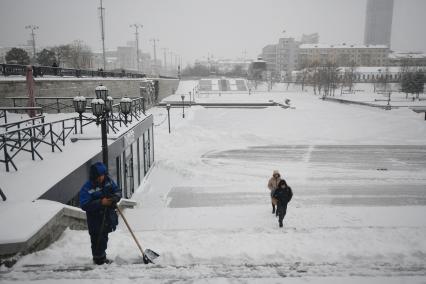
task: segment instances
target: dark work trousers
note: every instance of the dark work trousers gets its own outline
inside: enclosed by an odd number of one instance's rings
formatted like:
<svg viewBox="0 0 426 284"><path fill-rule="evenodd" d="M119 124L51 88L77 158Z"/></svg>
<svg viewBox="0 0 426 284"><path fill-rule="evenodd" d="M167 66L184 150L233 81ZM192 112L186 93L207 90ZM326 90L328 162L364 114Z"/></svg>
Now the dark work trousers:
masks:
<svg viewBox="0 0 426 284"><path fill-rule="evenodd" d="M277 210L279 218L279 222L281 223L283 221L284 217L286 214L287 207L287 203L281 204L281 202L279 202L277 208Z"/></svg>
<svg viewBox="0 0 426 284"><path fill-rule="evenodd" d="M97 259L102 259L106 257L106 252L108 240L108 232L103 232L107 230L103 229L105 230L100 230L103 231L96 234L92 234L90 235L91 243L92 255L94 260Z"/></svg>
<svg viewBox="0 0 426 284"><path fill-rule="evenodd" d="M275 213L275 209L276 207L272 202L272 200L275 190L271 190L270 194L271 198L271 203L273 210L272 214L273 213Z"/></svg>

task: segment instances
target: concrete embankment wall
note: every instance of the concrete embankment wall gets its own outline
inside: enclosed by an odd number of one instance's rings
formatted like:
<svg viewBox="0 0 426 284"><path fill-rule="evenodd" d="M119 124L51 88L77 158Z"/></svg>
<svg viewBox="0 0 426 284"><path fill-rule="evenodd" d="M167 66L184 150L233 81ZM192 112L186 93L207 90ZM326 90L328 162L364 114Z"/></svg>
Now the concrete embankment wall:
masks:
<svg viewBox="0 0 426 284"><path fill-rule="evenodd" d="M72 97L80 95L90 98L95 97L95 88L101 83L109 89L109 93L113 98L128 97L137 97L141 95L139 90L142 79L112 78L35 78L35 97ZM23 97L27 96L27 92L25 79L12 79L10 80L4 79L0 81L0 106L13 106L11 99L6 99L9 97ZM159 81L159 92L158 101L172 94L177 88L179 83L179 79L172 79L152 78Z"/></svg>

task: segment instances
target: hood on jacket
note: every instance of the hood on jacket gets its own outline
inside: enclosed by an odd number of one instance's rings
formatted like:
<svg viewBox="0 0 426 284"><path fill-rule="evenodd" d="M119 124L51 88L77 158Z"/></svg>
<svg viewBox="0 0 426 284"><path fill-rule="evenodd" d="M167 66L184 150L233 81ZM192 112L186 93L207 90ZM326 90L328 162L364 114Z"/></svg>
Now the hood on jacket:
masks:
<svg viewBox="0 0 426 284"><path fill-rule="evenodd" d="M280 174L278 170L274 170L272 175L278 174L279 176Z"/></svg>
<svg viewBox="0 0 426 284"><path fill-rule="evenodd" d="M107 174L107 170L106 165L100 162L96 162L95 164L91 165L90 170L90 175L89 177L92 182L96 181L96 179L100 176L105 175Z"/></svg>

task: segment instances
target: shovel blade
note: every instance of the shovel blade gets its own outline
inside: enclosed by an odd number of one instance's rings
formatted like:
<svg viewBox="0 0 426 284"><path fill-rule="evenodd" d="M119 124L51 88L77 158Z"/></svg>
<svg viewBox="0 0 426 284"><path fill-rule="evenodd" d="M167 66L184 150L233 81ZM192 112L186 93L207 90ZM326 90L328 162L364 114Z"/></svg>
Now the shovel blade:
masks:
<svg viewBox="0 0 426 284"><path fill-rule="evenodd" d="M145 264L151 263L155 263L152 261L159 257L159 254L149 249L146 249L144 252L143 260Z"/></svg>

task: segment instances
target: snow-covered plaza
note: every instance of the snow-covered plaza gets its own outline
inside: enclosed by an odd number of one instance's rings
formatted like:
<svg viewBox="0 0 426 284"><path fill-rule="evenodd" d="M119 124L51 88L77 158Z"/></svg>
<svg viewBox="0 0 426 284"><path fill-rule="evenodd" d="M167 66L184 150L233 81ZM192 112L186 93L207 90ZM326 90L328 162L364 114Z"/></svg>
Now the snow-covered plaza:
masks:
<svg viewBox="0 0 426 284"><path fill-rule="evenodd" d="M97 267L91 265L90 240L86 231L67 230L59 240L44 250L22 257L10 272L0 274L1 283L32 281L36 283L155 283L159 282L238 283L426 283L426 123L423 116L407 108L385 109L324 101L310 92L302 92L297 89L268 92L258 91L251 94L201 94L194 98L196 102L267 102L271 100L283 104L287 100L289 107L276 106L264 108L206 108L199 106L186 107L183 119L181 106L171 108L171 131L169 135L166 108L156 107L147 111L155 116L155 163L149 174L132 198L138 202L137 208L124 211L143 246L161 254L154 265L132 264L139 259L139 252L121 218L119 229L110 235L107 253L114 263ZM267 183L273 170L279 170L293 190L294 196L288 207L283 228L279 228L277 218L272 213ZM197 81L182 81L176 95L165 98L166 102L180 102L180 95L192 90Z"/></svg>

